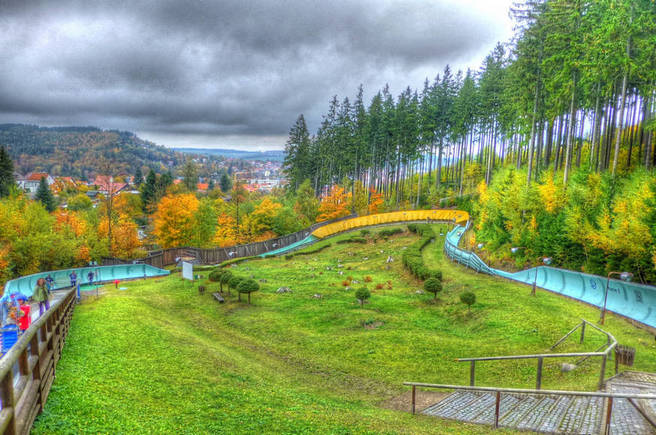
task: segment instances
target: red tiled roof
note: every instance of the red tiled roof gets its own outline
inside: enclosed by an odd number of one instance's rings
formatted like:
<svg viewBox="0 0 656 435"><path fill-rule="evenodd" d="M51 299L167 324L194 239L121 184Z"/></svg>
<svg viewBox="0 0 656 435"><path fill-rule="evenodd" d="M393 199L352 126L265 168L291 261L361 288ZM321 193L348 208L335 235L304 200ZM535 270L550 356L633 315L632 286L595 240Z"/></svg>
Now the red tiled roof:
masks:
<svg viewBox="0 0 656 435"><path fill-rule="evenodd" d="M33 172L35 173L31 173L27 176L27 180L32 181L40 181L42 177L47 179L49 175L48 173L40 172Z"/></svg>
<svg viewBox="0 0 656 435"><path fill-rule="evenodd" d="M197 190L208 190L209 186L209 184L207 183L198 183L197 186Z"/></svg>

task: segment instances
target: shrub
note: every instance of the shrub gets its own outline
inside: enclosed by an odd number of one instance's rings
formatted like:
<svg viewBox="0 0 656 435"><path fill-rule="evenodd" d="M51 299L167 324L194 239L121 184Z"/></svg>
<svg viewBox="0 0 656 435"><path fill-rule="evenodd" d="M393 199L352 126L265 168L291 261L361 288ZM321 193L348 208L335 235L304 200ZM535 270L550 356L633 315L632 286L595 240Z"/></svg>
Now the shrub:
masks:
<svg viewBox="0 0 656 435"><path fill-rule="evenodd" d="M370 234L370 230L366 229L362 229L361 231L360 229L360 235L364 237Z"/></svg>
<svg viewBox="0 0 656 435"><path fill-rule="evenodd" d="M425 265L421 251L429 244L434 237L434 233L430 225L426 224L409 224L408 227L411 231L421 235L421 239L409 246L404 252L402 256L402 263L415 277L421 280L425 280L432 277L437 278L441 280L441 272L437 270L432 270Z"/></svg>
<svg viewBox="0 0 656 435"><path fill-rule="evenodd" d="M476 295L472 292L465 292L461 294L460 293L460 298L461 302L468 306L468 310L470 310L472 305L476 302Z"/></svg>
<svg viewBox="0 0 656 435"><path fill-rule="evenodd" d="M380 290L384 288L384 285L381 283L377 284L376 283L375 289Z"/></svg>
<svg viewBox="0 0 656 435"><path fill-rule="evenodd" d="M360 287L362 288L357 289L355 293L356 300L357 299L360 303L362 308L363 305L365 300L369 299L371 295L370 291L365 287Z"/></svg>
<svg viewBox="0 0 656 435"><path fill-rule="evenodd" d="M355 243L359 243L363 244L367 243L367 239L366 238L354 236L346 239L339 240L335 243L338 244Z"/></svg>
<svg viewBox="0 0 656 435"><path fill-rule="evenodd" d="M442 282L436 278L428 278L424 283L424 290L431 293L434 293L434 298L437 298L437 293L441 291L442 291Z"/></svg>
<svg viewBox="0 0 656 435"><path fill-rule="evenodd" d="M223 292L223 284L228 285L229 281L233 278L233 274L232 272L228 270L224 270L220 277L219 281L220 283L220 291Z"/></svg>
<svg viewBox="0 0 656 435"><path fill-rule="evenodd" d="M345 279L342 283L343 286L346 287L350 285L351 284L350 281L346 280Z"/></svg>
<svg viewBox="0 0 656 435"><path fill-rule="evenodd" d="M372 282L372 277L370 276L365 276L364 281L367 282Z"/></svg>
<svg viewBox="0 0 656 435"><path fill-rule="evenodd" d="M248 294L248 302L250 305L250 297L251 293L259 290L260 288L259 284L253 279L243 279L238 285L236 289L238 293L238 300L240 300L240 294L244 293Z"/></svg>
<svg viewBox="0 0 656 435"><path fill-rule="evenodd" d="M229 287L236 290L239 285L244 279L244 278L234 275L229 279L229 280L227 283Z"/></svg>
<svg viewBox="0 0 656 435"><path fill-rule="evenodd" d="M303 251L296 252L285 255L284 258L287 260L289 260L296 256L300 256L309 255L321 252L323 250L331 246L331 243L327 243L327 244L317 248L311 250Z"/></svg>
<svg viewBox="0 0 656 435"><path fill-rule="evenodd" d="M217 267L210 272L208 278L211 282L219 282L221 277L226 271L226 270Z"/></svg>
<svg viewBox="0 0 656 435"><path fill-rule="evenodd" d="M378 237L382 238L386 238L391 236L394 235L402 233L404 231L400 228L386 228L378 232Z"/></svg>

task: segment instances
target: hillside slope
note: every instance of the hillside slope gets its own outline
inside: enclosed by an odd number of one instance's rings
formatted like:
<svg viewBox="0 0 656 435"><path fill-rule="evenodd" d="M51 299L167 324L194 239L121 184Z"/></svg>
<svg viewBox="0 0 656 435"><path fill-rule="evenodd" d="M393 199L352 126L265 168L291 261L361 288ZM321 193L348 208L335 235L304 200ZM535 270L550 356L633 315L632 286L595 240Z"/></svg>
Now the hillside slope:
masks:
<svg viewBox="0 0 656 435"><path fill-rule="evenodd" d="M177 166L183 159L181 154L137 137L134 133L114 130L103 130L93 127L41 127L33 125L13 124L0 124L0 145L7 148L14 162L16 171L23 174L35 171L46 171L55 176L60 175L88 178L103 170L103 160L111 161L112 169L115 173L133 174L137 168L151 166L158 170Z"/></svg>

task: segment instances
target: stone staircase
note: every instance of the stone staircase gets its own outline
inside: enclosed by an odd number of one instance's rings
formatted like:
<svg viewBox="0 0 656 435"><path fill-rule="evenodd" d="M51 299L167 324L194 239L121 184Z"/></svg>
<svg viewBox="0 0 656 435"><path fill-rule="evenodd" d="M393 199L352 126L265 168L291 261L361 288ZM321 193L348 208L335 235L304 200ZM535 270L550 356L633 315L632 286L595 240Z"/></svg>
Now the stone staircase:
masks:
<svg viewBox="0 0 656 435"><path fill-rule="evenodd" d="M606 408L606 400L602 398L576 396L502 393L499 408L499 426L513 429L547 433L586 434L598 434L603 432L603 424ZM422 414L472 423L494 425L496 393L458 390L437 403L423 410ZM610 434L656 434L656 430L643 414L656 422L656 401L640 400L636 402L643 412L639 412L627 399L616 399L613 401ZM625 372L606 381L606 392L652 394L656 394L656 374Z"/></svg>

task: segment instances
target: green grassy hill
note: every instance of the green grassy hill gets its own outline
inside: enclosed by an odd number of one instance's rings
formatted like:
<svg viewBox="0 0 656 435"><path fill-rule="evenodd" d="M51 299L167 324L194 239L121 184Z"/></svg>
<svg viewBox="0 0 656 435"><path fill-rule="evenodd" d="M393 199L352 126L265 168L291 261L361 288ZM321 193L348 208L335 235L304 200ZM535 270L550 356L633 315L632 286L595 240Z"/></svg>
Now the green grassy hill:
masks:
<svg viewBox="0 0 656 435"><path fill-rule="evenodd" d="M245 262L232 269L234 273L264 281L261 291L253 294L252 305L237 302L234 293L226 304L215 303L210 295L219 285L207 282L208 292L202 297L176 274L163 279L122 283L128 290L104 289L105 295L77 307L53 388L43 414L36 421L33 433L147 433L488 433L490 428L440 420L389 409L392 399L408 393L402 381L468 384L469 365L453 361L458 357L542 352L583 319L597 321L598 310L540 290L533 298L528 287L474 273L443 259L441 238L424 249L425 260L444 272L444 290L435 304L431 294L417 294L422 284L409 276L401 265L401 252L418 237L407 232L386 240L370 241L366 244L334 244L348 234L330 240L334 245L316 254ZM477 384L529 388L535 387L535 362L484 362L477 366ZM620 342L637 348L635 370L656 371L656 348L652 336L610 315L605 326ZM558 362L544 361L543 389L594 389L598 378L599 361L589 362L573 372L561 373ZM559 351L594 351L605 339L590 331L583 347L573 339ZM354 290L369 278L370 300L362 309L354 296ZM478 296L470 313L459 300L459 294L468 289ZM292 293L276 294L280 286L290 286ZM351 290L342 284L351 276Z"/></svg>

